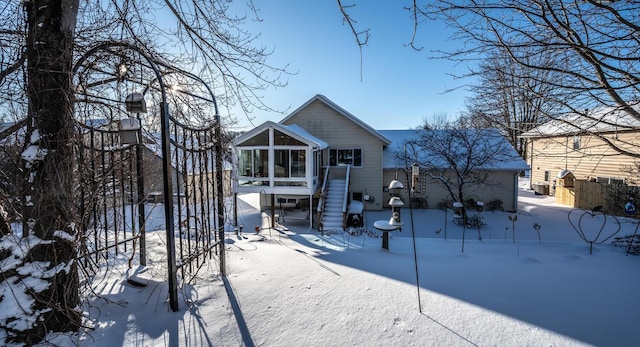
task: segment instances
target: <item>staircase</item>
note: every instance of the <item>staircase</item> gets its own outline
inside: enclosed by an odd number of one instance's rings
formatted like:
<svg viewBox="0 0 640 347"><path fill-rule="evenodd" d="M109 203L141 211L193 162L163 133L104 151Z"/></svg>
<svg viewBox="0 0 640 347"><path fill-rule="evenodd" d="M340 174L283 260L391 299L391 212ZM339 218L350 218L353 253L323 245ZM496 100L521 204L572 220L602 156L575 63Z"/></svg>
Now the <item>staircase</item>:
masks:
<svg viewBox="0 0 640 347"><path fill-rule="evenodd" d="M346 183L346 179L340 179L334 178L329 180L326 190L323 202L324 204L321 223L323 231L334 230L344 230L343 223L344 214L343 211Z"/></svg>

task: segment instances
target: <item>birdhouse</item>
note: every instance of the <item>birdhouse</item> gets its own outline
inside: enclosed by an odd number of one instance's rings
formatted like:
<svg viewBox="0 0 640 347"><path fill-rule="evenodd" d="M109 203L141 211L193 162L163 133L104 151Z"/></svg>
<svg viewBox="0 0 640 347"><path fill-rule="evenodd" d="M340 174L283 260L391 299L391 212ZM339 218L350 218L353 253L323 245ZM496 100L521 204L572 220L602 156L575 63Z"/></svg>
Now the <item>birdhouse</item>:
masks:
<svg viewBox="0 0 640 347"><path fill-rule="evenodd" d="M558 186L568 187L572 187L574 186L575 176L571 171L567 170L563 170L558 173L556 182Z"/></svg>

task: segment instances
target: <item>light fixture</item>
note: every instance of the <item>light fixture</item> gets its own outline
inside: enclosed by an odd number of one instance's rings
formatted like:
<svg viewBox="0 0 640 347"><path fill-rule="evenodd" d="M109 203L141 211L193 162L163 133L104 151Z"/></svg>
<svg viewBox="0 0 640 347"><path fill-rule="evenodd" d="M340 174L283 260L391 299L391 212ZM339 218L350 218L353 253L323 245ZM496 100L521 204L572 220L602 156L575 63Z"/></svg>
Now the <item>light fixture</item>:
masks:
<svg viewBox="0 0 640 347"><path fill-rule="evenodd" d="M138 135L140 128L140 123L138 119L134 118L126 118L120 120L118 124L119 135L121 144L138 144L140 141Z"/></svg>
<svg viewBox="0 0 640 347"><path fill-rule="evenodd" d="M146 107L146 103L143 94L139 93L133 93L126 96L125 102L126 108L128 112L135 113L147 113Z"/></svg>

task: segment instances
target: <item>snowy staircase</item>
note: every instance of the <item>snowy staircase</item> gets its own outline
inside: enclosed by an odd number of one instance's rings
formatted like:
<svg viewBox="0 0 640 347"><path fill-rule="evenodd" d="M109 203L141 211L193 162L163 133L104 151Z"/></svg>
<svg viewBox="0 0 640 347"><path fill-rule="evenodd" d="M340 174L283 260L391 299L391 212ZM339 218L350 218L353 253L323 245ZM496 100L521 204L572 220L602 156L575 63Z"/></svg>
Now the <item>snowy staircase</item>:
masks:
<svg viewBox="0 0 640 347"><path fill-rule="evenodd" d="M321 224L322 222L322 230L326 231L333 230L340 231L344 230L343 223L343 212L344 200L346 185L346 179L330 179L327 188L324 199L324 203Z"/></svg>

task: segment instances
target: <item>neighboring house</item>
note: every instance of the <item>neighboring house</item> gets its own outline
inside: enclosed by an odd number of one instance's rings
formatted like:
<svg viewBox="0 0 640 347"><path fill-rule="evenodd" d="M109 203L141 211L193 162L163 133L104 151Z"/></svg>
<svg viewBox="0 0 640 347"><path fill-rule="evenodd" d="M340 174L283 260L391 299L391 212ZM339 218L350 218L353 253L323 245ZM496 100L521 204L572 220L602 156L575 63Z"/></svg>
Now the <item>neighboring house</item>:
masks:
<svg viewBox="0 0 640 347"><path fill-rule="evenodd" d="M564 116L541 125L523 134L522 137L527 138L528 154L527 161L531 167L531 173L530 178L532 186L544 185L549 187L548 194L553 194L555 186L559 178L569 172L578 180L585 180L605 183L626 182L633 176L629 168L637 164L638 160L630 155L624 154L614 149L611 145L616 146L625 151L640 154L640 121L632 117L628 113L612 107L599 107L587 112L588 117L573 113ZM640 106L636 105L635 109L640 111Z"/></svg>
<svg viewBox="0 0 640 347"><path fill-rule="evenodd" d="M129 177L136 172L136 165L135 150L129 151L126 145L121 144L121 139L118 129L118 121L92 120L87 125L84 135L87 150L93 151L94 161L93 165L106 173L113 172L125 182L123 186L127 193L133 196L137 193L130 191L136 177ZM206 151L186 152L182 150L177 151L172 148L171 173L174 196L184 197L186 191L191 191L198 196L190 197L199 202L206 196L213 196L214 189L215 157L212 151ZM143 134L141 147L142 161L141 167L144 173L144 190L147 200L161 202L163 198L164 182L163 164L161 146L161 139L159 134ZM224 196L232 196L232 190L231 163L223 162L223 168ZM191 147L198 148L197 144L186 143L180 138L172 144L184 148ZM113 164L130 168L124 170Z"/></svg>
<svg viewBox="0 0 640 347"><path fill-rule="evenodd" d="M313 221L313 212L317 210L320 229L343 228L346 222L348 205L351 200L364 201L364 209L379 210L388 206L390 194L387 188L399 168L405 166L394 162L395 151L401 150L408 135L415 134L415 130L391 131L377 131L324 96L317 94L278 123L267 122L237 137L233 142L237 158L238 167L236 193L259 193L265 197L260 199L261 208L275 207L291 198L297 197L309 200L309 220ZM517 173L528 168L525 162L516 155L516 166L493 168L493 177L500 182L500 187L476 191L482 199L503 199L505 210L515 210L517 206ZM445 198L444 191L423 180L425 187L417 196L428 197L434 208L438 201Z"/></svg>

